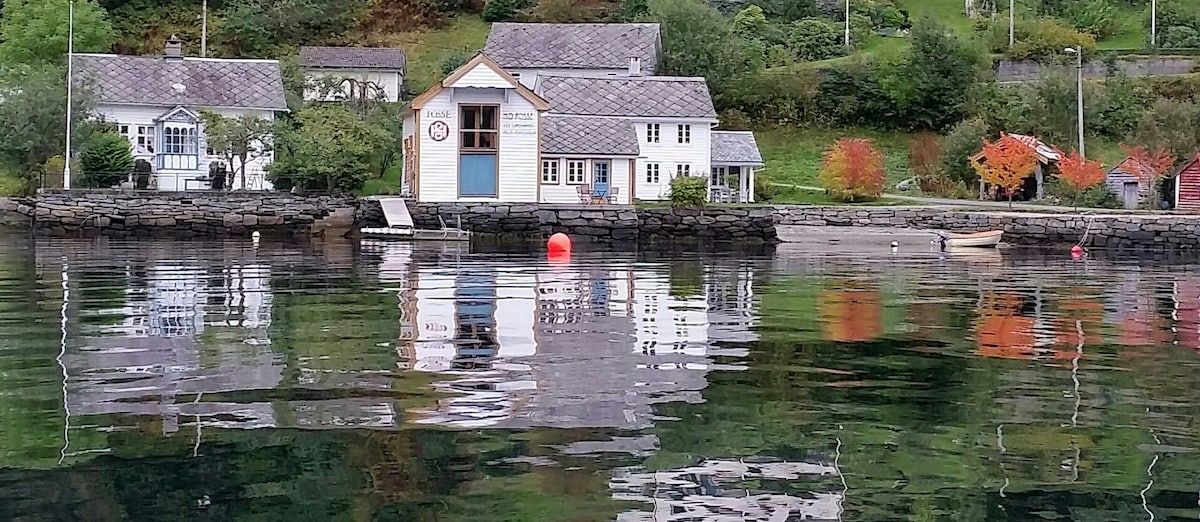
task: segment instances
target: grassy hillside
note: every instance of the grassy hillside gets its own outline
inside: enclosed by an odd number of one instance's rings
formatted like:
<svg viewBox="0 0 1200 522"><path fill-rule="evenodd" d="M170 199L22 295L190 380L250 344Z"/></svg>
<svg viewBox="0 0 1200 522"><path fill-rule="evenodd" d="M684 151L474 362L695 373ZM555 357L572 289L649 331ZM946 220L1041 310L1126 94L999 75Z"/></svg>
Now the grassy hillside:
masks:
<svg viewBox="0 0 1200 522"><path fill-rule="evenodd" d="M389 44L405 48L408 59L408 73L407 80L410 90L420 93L442 78L441 63L447 57L460 52L474 53L483 47L488 35L490 26L477 16L462 15L453 19L443 27L436 29L396 33L385 37Z"/></svg>

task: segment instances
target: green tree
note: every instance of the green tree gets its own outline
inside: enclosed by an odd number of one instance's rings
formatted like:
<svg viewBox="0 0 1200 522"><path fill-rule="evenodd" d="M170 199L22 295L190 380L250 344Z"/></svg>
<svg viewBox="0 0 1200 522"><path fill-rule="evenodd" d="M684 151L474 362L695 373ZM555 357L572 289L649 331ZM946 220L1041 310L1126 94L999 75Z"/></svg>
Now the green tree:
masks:
<svg viewBox="0 0 1200 522"><path fill-rule="evenodd" d="M246 167L249 162L264 156L273 150L273 126L270 121L253 115L244 115L232 118L205 111L202 115L205 127L205 134L210 148L223 157L231 169L232 181L238 184L235 188L246 189Z"/></svg>
<svg viewBox="0 0 1200 522"><path fill-rule="evenodd" d="M0 63L62 63L67 50L69 0L6 0L0 13ZM115 36L106 11L92 0L75 1L74 14L75 25L74 48L75 52L106 52L112 47Z"/></svg>
<svg viewBox="0 0 1200 522"><path fill-rule="evenodd" d="M988 126L984 120L977 118L972 118L957 124L942 140L942 155L939 170L940 174L952 180L964 183L969 186L976 184L978 179L977 174L971 165L970 158L981 150L983 142L988 134Z"/></svg>
<svg viewBox="0 0 1200 522"><path fill-rule="evenodd" d="M488 22L502 22L510 20L521 10L529 7L530 0L487 0L481 17Z"/></svg>
<svg viewBox="0 0 1200 522"><path fill-rule="evenodd" d="M360 189L369 175L378 169L371 164L378 159L377 150L390 146L392 138L387 130L366 120L346 107L337 105L309 106L295 114L293 128L280 130L277 135L279 155L270 168L270 177L277 187L284 189L294 187L310 190L352 192Z"/></svg>
<svg viewBox="0 0 1200 522"><path fill-rule="evenodd" d="M620 18L624 21L632 21L649 14L649 9L647 0L622 0L620 8Z"/></svg>
<svg viewBox="0 0 1200 522"><path fill-rule="evenodd" d="M735 32L744 37L755 37L762 32L767 23L767 19L762 8L753 4L741 10L736 13L733 20L734 28Z"/></svg>
<svg viewBox="0 0 1200 522"><path fill-rule="evenodd" d="M63 154L65 138L65 102L66 97L65 70L60 65L33 65L0 66L0 99L5 100L0 105L0 163L6 163L31 181L35 181L42 167L50 157ZM73 136L78 144L88 134L87 122L93 106L92 97L85 85L74 92L73 122L76 130Z"/></svg>
<svg viewBox="0 0 1200 522"><path fill-rule="evenodd" d="M1190 102L1161 99L1154 103L1144 115L1135 129L1131 143L1152 150L1163 149L1179 160L1193 159L1200 149L1200 105Z"/></svg>
<svg viewBox="0 0 1200 522"><path fill-rule="evenodd" d="M80 183L82 187L99 188L109 188L126 180L135 167L129 139L125 136L107 129L92 134L80 155L79 163L82 170Z"/></svg>
<svg viewBox="0 0 1200 522"><path fill-rule="evenodd" d="M648 20L660 23L663 43L663 72L667 74L705 77L714 95L718 97L730 80L742 74L762 68L762 55L750 52L746 40L735 34L728 20L717 10L699 0L652 0Z"/></svg>
<svg viewBox="0 0 1200 522"><path fill-rule="evenodd" d="M824 20L812 18L794 22L788 31L787 39L790 50L798 57L805 60L820 60L844 54L845 50L842 33L831 23Z"/></svg>
<svg viewBox="0 0 1200 522"><path fill-rule="evenodd" d="M904 67L904 78L907 82L906 107L910 123L919 130L941 130L963 119L966 114L968 98L965 87L974 81L980 58L951 31L941 24L928 17L918 22L911 33L912 45Z"/></svg>
<svg viewBox="0 0 1200 522"><path fill-rule="evenodd" d="M271 57L292 46L338 37L353 28L369 3L365 0L230 0L224 17L213 35L214 43L222 47L227 54L238 56L252 56Z"/></svg>
<svg viewBox="0 0 1200 522"><path fill-rule="evenodd" d="M447 76L451 74L456 70L468 62L474 56L471 52L464 49L452 50L443 58L439 65L442 73Z"/></svg>

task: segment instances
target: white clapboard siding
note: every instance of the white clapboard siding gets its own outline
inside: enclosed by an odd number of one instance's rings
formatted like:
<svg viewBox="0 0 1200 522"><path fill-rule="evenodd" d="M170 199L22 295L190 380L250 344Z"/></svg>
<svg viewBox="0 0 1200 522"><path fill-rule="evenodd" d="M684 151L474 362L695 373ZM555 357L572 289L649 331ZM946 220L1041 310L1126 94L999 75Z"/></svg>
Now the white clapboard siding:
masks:
<svg viewBox="0 0 1200 522"><path fill-rule="evenodd" d="M576 204L581 203L578 191L579 185L566 183L567 161L585 161L586 186L591 188L593 168L591 163L593 159L599 159L610 162L610 187L618 190L615 204L631 204L630 193L631 189L630 180L630 166L631 158L584 158L580 157L564 158L556 158L544 157L543 161L554 161L558 163L559 175L557 183L542 182L539 203ZM541 174L541 167L539 166L539 177Z"/></svg>
<svg viewBox="0 0 1200 522"><path fill-rule="evenodd" d="M711 122L702 119L684 120L643 121L635 123L641 152L636 169L637 190L635 195L638 200L662 200L669 199L670 183L677 171L677 166L681 164L690 165L691 176L708 178L711 170ZM678 143L678 124L691 124L691 143L685 144ZM657 163L660 167L659 183L647 182L646 164ZM650 143L647 139L647 126L650 122L660 124L659 143Z"/></svg>
<svg viewBox="0 0 1200 522"><path fill-rule="evenodd" d="M311 69L306 71L306 75L317 81L332 78L337 80L352 79L362 82L369 82L381 88L387 101L396 103L400 98L402 82L402 74L398 71L387 71L344 69ZM319 93L312 89L305 89L305 99L309 101L337 101L349 99L350 85L343 85L340 89L327 93L323 99L317 100Z"/></svg>
<svg viewBox="0 0 1200 522"><path fill-rule="evenodd" d="M453 86L463 88L468 87L491 88L498 88L505 89L513 87L510 82L484 63L479 63L455 82Z"/></svg>

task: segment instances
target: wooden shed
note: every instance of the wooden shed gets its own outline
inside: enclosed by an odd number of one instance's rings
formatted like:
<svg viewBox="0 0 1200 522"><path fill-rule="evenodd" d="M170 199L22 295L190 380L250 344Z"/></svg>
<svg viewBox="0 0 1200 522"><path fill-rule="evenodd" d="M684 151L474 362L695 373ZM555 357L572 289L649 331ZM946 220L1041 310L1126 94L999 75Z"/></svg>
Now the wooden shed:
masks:
<svg viewBox="0 0 1200 522"><path fill-rule="evenodd" d="M1105 182L1106 187L1121 200L1126 209L1135 209L1149 194L1150 186L1140 182L1135 174L1138 170L1134 163L1134 159L1128 157L1107 172Z"/></svg>
<svg viewBox="0 0 1200 522"><path fill-rule="evenodd" d="M1176 181L1175 186L1174 209L1200 213L1200 153L1177 170L1174 177Z"/></svg>

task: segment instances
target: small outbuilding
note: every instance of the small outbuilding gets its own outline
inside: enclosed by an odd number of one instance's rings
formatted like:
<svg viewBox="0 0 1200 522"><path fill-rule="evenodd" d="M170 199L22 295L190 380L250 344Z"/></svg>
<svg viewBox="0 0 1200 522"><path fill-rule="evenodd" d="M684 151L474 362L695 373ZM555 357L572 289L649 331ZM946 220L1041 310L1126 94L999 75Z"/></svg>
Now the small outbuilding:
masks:
<svg viewBox="0 0 1200 522"><path fill-rule="evenodd" d="M406 65L405 50L397 48L330 47L313 47L307 46L300 49L300 64L307 76L316 83L331 82L335 84L325 89L308 87L304 95L307 101L343 101L357 97L380 98L390 102L398 102L402 94Z"/></svg>
<svg viewBox="0 0 1200 522"><path fill-rule="evenodd" d="M1002 133L1002 136L1010 136L1033 149L1037 157L1037 164L1033 175L1028 178L1023 187L1016 192L1013 199L1020 200L1042 199L1045 194L1045 180L1047 171L1061 160L1060 155L1056 149L1034 136L1009 133ZM980 186L980 200L984 198L993 188L981 181ZM982 163L985 158L982 151L971 157L972 163ZM995 196L1001 199L1001 194L997 190Z"/></svg>
<svg viewBox="0 0 1200 522"><path fill-rule="evenodd" d="M1137 160L1128 157L1108 171L1105 181L1106 187L1122 201L1124 208L1129 209L1136 209L1142 201L1149 197L1151 186L1140 181L1136 174L1139 168L1135 163ZM1163 195L1171 192L1163 191Z"/></svg>
<svg viewBox="0 0 1200 522"><path fill-rule="evenodd" d="M1174 196L1174 209L1193 212L1200 212L1200 153L1175 171Z"/></svg>

